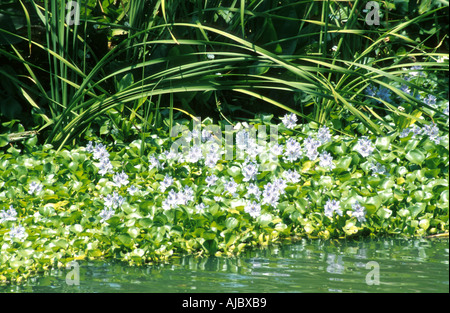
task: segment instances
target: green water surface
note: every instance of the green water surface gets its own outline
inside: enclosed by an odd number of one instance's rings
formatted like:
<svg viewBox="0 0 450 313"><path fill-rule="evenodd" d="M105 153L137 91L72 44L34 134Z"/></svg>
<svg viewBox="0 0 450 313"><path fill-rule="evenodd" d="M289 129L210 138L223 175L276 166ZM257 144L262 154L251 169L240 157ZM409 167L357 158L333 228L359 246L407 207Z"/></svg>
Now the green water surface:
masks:
<svg viewBox="0 0 450 313"><path fill-rule="evenodd" d="M49 292L53 293L68 292L126 293L131 292L160 293L193 293L204 292L208 293L241 292L261 293L344 292L449 292L449 239L374 239L358 241L353 240L333 241L305 240L293 244L254 250L233 258L218 257L198 258L188 256L175 259L168 264L164 264L141 267L129 266L119 262L103 261L78 261L79 284L72 284L75 267L59 269L31 279L27 283L20 285L0 285L0 292Z"/></svg>

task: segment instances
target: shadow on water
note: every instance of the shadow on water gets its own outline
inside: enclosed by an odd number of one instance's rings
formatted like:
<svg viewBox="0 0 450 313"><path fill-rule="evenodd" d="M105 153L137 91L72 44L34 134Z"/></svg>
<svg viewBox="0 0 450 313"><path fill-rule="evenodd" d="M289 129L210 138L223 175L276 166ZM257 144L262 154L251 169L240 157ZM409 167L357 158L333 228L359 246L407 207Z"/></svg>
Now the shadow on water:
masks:
<svg viewBox="0 0 450 313"><path fill-rule="evenodd" d="M266 292L278 293L296 292L449 292L449 240L401 239L374 239L358 241L352 240L335 241L303 240L297 243L249 251L235 258L216 257L198 258L187 256L174 260L170 263L143 267L131 267L120 262L108 261L82 261L78 263L79 284L74 284L73 268L54 270L41 276L30 279L27 283L19 286L12 285L0 286L0 292L104 292L118 292L175 293L216 292L220 293L243 292L259 293Z"/></svg>

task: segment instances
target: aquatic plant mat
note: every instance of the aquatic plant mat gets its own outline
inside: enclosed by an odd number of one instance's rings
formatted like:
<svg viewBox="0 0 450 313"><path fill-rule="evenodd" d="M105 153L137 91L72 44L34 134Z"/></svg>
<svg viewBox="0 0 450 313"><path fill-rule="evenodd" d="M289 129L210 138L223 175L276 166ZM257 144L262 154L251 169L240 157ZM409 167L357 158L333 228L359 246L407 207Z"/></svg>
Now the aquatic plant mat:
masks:
<svg viewBox="0 0 450 313"><path fill-rule="evenodd" d="M32 136L21 150L11 145L0 157L0 281L19 282L39 272L66 265L75 260L116 259L138 265L156 263L186 254L195 255L231 256L240 254L248 248L286 242L298 238L318 238L322 239L368 237L383 235L414 237L448 232L449 191L448 186L449 145L447 132L440 131L436 125L414 125L402 131L393 131L385 135L373 135L368 130L364 136L352 137L314 123L297 125L296 116L287 114L279 119L263 115L249 122L232 125L215 125L211 119L176 122L171 131L162 129L143 140L135 140L129 144L101 141L97 138L79 147L56 150L50 145L38 146Z"/></svg>

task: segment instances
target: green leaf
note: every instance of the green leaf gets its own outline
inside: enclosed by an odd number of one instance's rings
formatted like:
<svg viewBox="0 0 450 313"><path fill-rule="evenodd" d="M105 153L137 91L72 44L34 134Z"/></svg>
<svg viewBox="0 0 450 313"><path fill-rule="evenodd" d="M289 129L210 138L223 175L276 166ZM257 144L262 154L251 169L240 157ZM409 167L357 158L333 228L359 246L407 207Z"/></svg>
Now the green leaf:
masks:
<svg viewBox="0 0 450 313"><path fill-rule="evenodd" d="M125 74L118 83L117 86L117 90L118 92L122 91L130 86L134 83L134 79L133 74L129 73Z"/></svg>
<svg viewBox="0 0 450 313"><path fill-rule="evenodd" d="M423 152L418 149L413 149L407 153L405 157L412 163L416 164L421 165L425 159L425 156Z"/></svg>
<svg viewBox="0 0 450 313"><path fill-rule="evenodd" d="M382 150L388 150L391 142L391 137L378 137L375 142L375 145L377 149Z"/></svg>
<svg viewBox="0 0 450 313"><path fill-rule="evenodd" d="M206 230L208 231L203 232L202 237L203 238L206 240L214 240L212 239L216 238L216 232L215 232L211 230Z"/></svg>
<svg viewBox="0 0 450 313"><path fill-rule="evenodd" d="M131 236L128 234L121 234L117 236L120 241L121 242L126 245L131 245L132 241L133 241Z"/></svg>
<svg viewBox="0 0 450 313"><path fill-rule="evenodd" d="M151 219L149 218L143 218L139 220L138 224L143 227L146 228L150 227L152 224L153 223Z"/></svg>
<svg viewBox="0 0 450 313"><path fill-rule="evenodd" d="M128 234L133 238L137 238L140 234L140 229L137 227L130 227L127 231Z"/></svg>
<svg viewBox="0 0 450 313"><path fill-rule="evenodd" d="M77 233L81 233L83 230L83 226L79 224L73 224L75 225L71 225L70 228L71 231Z"/></svg>
<svg viewBox="0 0 450 313"><path fill-rule="evenodd" d="M228 229L233 229L237 227L239 223L239 222L236 218L232 217L229 217L226 221L226 223L225 224Z"/></svg>
<svg viewBox="0 0 450 313"><path fill-rule="evenodd" d="M7 134L4 134L0 135L0 147L4 147L5 146L9 143L9 139Z"/></svg>
<svg viewBox="0 0 450 313"><path fill-rule="evenodd" d="M259 224L263 227L267 227L272 221L273 218L271 214L267 213L263 214L261 214L258 219Z"/></svg>
<svg viewBox="0 0 450 313"><path fill-rule="evenodd" d="M235 177L239 175L241 171L239 167L235 166L231 166L233 167L228 168L227 173L234 178Z"/></svg>
<svg viewBox="0 0 450 313"><path fill-rule="evenodd" d="M421 213L425 210L426 206L426 204L424 203L417 203L417 204L410 206L408 206L408 210L410 211L411 215L412 218L414 219Z"/></svg>

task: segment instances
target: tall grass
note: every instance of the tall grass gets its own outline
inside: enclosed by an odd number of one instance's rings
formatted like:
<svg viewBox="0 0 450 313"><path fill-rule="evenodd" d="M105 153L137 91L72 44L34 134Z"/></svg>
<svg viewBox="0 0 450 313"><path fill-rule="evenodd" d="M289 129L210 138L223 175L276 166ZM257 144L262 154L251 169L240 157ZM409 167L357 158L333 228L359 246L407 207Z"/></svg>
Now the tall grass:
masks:
<svg viewBox="0 0 450 313"><path fill-rule="evenodd" d="M39 130L46 132L46 142L61 146L82 135L97 121L115 110L129 123L142 125L141 133L162 125L162 108L169 109L168 121L171 126L176 112L182 112L188 116L202 115L204 109L216 106L218 111L230 101L229 94L242 100L239 110L258 112L263 102L269 111L276 108L322 124L345 113L354 115L367 128L375 133L382 134L393 129L382 112L393 112L404 117L409 122L416 120L418 116L399 111L395 106L381 100L376 105L361 100L364 90L370 85L384 86L401 97L405 97L420 112L424 105L416 98L406 95L386 82L393 81L407 85L413 89L426 91L423 87L403 79L404 69L419 64L427 71L448 71L448 65L434 62L433 57L444 55L407 36L411 26L439 19L446 7L438 7L405 21L390 21L376 28L365 25L362 9L365 3L357 0L349 4L329 1L175 1L158 0L148 1L120 1L118 8L103 8L99 16L94 16L96 1L80 1L81 13L81 25L69 25L65 23L67 1L45 0L41 6L38 1L30 0L28 6L23 6L25 15L32 9L45 27L47 40L43 43L0 29L2 33L19 38L48 55L48 65L28 63L25 53L14 46L0 50L0 54L23 65L31 84L0 70L0 74L12 80L43 121ZM102 54L95 53L95 42L88 44L88 37L101 30L110 33L112 47ZM439 45L446 37L438 26L429 31L431 37L439 38ZM403 47L403 54L393 54L388 39ZM48 84L37 72L48 74ZM38 98L45 98L46 105L38 104ZM411 62L412 58L425 60L419 63ZM257 109L250 104L257 101ZM293 101L283 101L286 96ZM219 99L223 99L225 104L219 104Z"/></svg>

